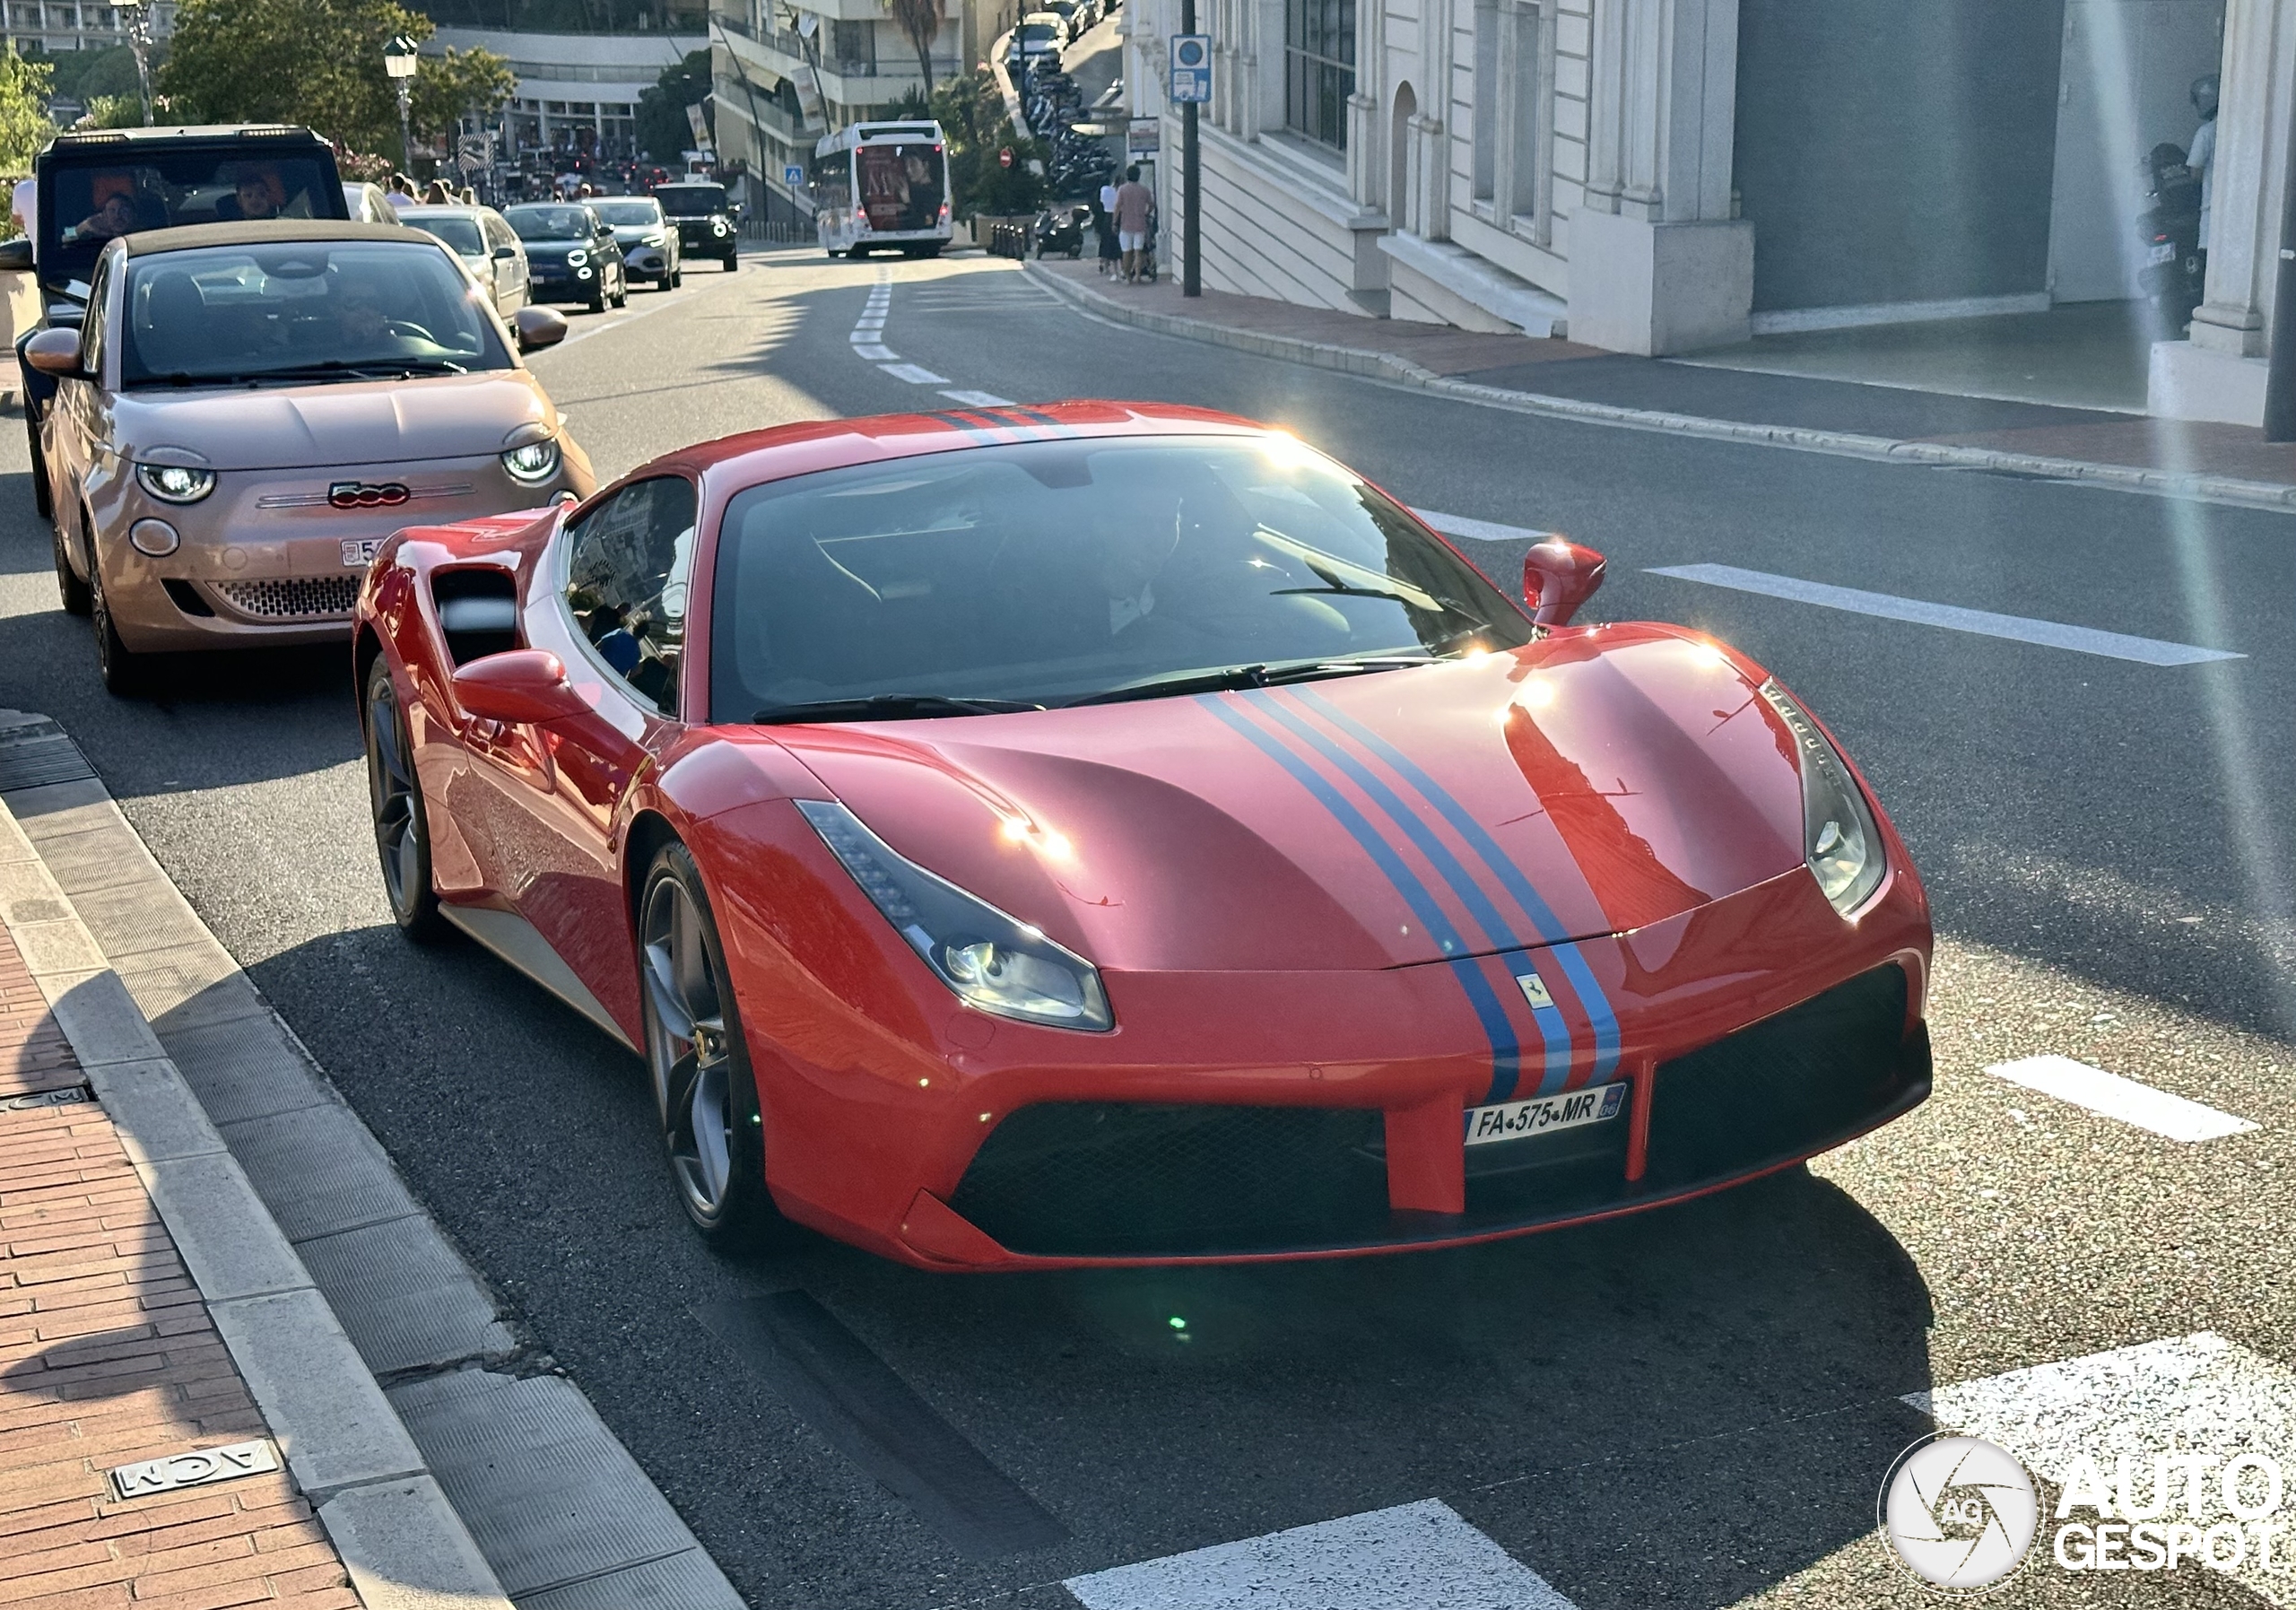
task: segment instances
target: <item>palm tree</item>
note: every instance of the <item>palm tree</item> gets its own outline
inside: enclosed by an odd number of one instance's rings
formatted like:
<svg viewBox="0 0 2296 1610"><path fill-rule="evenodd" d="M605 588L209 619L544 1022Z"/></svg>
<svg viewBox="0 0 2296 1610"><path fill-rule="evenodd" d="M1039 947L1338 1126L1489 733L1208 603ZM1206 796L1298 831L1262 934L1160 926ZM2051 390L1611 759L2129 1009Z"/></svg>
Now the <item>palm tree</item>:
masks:
<svg viewBox="0 0 2296 1610"><path fill-rule="evenodd" d="M942 0L888 0L891 15L916 48L926 91L929 97L933 85L929 52L943 19Z"/></svg>

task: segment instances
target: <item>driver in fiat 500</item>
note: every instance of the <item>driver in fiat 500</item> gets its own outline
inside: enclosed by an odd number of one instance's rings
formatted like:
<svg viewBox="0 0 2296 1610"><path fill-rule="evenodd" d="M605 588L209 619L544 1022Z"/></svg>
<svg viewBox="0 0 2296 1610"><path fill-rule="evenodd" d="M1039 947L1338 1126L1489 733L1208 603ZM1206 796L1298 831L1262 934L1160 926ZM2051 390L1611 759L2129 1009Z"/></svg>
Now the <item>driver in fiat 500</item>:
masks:
<svg viewBox="0 0 2296 1610"><path fill-rule="evenodd" d="M146 231L111 241L97 262L83 328L46 330L26 344L27 361L59 380L58 404L45 413L36 472L49 478L57 579L66 610L91 615L100 671L113 692L135 692L156 651L330 640L345 636L360 583L379 542L413 518L433 523L505 512L593 491L592 469L520 354L563 338L565 323L548 309L524 309L506 326L448 250L430 236L391 226L289 219Z"/></svg>

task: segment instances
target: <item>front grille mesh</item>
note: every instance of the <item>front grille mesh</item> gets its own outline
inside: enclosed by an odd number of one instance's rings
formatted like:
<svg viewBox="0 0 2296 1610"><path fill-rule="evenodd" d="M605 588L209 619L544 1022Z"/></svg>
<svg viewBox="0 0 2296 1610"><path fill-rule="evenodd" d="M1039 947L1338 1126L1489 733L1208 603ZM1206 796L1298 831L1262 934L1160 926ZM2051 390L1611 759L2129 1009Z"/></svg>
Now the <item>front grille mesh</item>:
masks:
<svg viewBox="0 0 2296 1610"><path fill-rule="evenodd" d="M337 578L271 579L213 582L208 585L233 608L243 614L265 619L292 619L346 616L353 610L361 578L354 575Z"/></svg>

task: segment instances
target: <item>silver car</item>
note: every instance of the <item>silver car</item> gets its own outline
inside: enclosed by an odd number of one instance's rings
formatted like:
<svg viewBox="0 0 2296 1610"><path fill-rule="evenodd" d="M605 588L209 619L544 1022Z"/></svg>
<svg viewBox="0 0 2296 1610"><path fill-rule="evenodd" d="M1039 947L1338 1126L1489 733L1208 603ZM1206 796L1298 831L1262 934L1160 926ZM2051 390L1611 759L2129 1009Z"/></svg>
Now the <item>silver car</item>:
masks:
<svg viewBox="0 0 2296 1610"><path fill-rule="evenodd" d="M374 549L403 526L478 519L590 493L593 470L519 352L563 338L567 325L556 312L529 307L501 321L438 240L398 226L300 220L157 229L111 241L96 263L83 327L42 330L25 343L25 361L59 381L36 462L52 491L57 572L65 610L92 615L100 673L114 693L146 684L153 652L344 640Z"/></svg>
<svg viewBox="0 0 2296 1610"><path fill-rule="evenodd" d="M396 222L437 237L459 257L478 284L491 293L497 309L507 318L532 300L531 271L525 248L500 213L489 207L474 205L409 205L397 210Z"/></svg>
<svg viewBox="0 0 2296 1610"><path fill-rule="evenodd" d="M613 231L624 254L627 276L652 283L658 290L669 291L682 285L682 254L678 230L665 216L660 205L653 196L608 196L592 198L590 207Z"/></svg>

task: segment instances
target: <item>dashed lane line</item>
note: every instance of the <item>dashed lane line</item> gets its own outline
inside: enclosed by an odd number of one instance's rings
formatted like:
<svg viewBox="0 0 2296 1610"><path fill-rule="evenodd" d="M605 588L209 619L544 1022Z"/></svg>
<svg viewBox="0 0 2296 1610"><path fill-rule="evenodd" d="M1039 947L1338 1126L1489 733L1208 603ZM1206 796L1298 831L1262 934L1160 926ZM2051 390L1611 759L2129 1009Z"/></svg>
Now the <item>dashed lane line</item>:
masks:
<svg viewBox="0 0 2296 1610"><path fill-rule="evenodd" d="M1382 1610L1576 1610L1571 1602L1443 1502L1427 1500L1068 1579L1063 1584L1087 1610L1327 1610L1335 1606L1378 1606Z"/></svg>
<svg viewBox="0 0 2296 1610"><path fill-rule="evenodd" d="M2043 1055L1987 1066L1986 1071L1996 1077L2174 1141L2196 1143L2256 1130L2257 1124L2060 1055Z"/></svg>
<svg viewBox="0 0 2296 1610"><path fill-rule="evenodd" d="M1548 531L1518 527L1424 509L1413 509L1413 514L1443 535L1491 542L1537 542L1557 535Z"/></svg>
<svg viewBox="0 0 2296 1610"><path fill-rule="evenodd" d="M944 389L939 395L962 405L977 408L1008 407L1013 405L1013 401L985 391L961 389Z"/></svg>
<svg viewBox="0 0 2296 1610"><path fill-rule="evenodd" d="M1821 583L1718 564L1652 567L1648 573L1863 614L2161 666L2174 666L2247 657L2241 654L2046 621L2014 616Z"/></svg>

